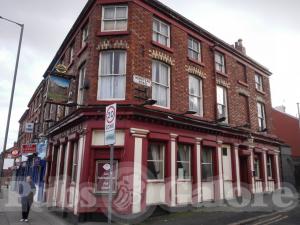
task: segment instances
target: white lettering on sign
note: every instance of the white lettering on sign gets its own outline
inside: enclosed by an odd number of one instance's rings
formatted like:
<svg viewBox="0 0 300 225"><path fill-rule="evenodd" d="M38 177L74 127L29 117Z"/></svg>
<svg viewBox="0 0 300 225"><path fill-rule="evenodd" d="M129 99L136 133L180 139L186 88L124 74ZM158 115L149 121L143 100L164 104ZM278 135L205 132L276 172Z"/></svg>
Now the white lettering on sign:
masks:
<svg viewBox="0 0 300 225"><path fill-rule="evenodd" d="M142 77L138 75L133 75L133 81L134 83L149 87L153 86L152 85L152 81L149 79Z"/></svg>
<svg viewBox="0 0 300 225"><path fill-rule="evenodd" d="M116 104L113 104L106 107L105 122L105 144L107 145L111 145L115 144L115 134L116 116Z"/></svg>

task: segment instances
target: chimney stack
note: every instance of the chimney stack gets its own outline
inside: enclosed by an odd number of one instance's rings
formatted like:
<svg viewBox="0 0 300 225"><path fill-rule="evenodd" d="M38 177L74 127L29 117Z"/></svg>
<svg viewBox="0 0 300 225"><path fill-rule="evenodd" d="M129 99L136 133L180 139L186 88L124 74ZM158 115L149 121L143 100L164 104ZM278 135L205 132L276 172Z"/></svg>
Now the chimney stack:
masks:
<svg viewBox="0 0 300 225"><path fill-rule="evenodd" d="M276 110L281 112L284 113L286 112L286 107L283 105L275 107Z"/></svg>
<svg viewBox="0 0 300 225"><path fill-rule="evenodd" d="M234 47L234 48L243 54L246 55L246 50L244 46L243 45L243 40L242 39L238 39L237 43L236 41Z"/></svg>

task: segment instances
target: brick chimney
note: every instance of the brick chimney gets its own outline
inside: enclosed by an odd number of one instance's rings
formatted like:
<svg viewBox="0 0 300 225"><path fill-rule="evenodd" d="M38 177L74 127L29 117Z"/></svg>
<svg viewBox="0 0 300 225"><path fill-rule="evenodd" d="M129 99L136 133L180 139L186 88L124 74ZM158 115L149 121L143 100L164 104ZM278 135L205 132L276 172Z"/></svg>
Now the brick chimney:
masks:
<svg viewBox="0 0 300 225"><path fill-rule="evenodd" d="M244 41L242 39L238 39L237 43L236 41L234 47L234 48L243 54L246 55L246 51L245 47L244 47L242 42Z"/></svg>

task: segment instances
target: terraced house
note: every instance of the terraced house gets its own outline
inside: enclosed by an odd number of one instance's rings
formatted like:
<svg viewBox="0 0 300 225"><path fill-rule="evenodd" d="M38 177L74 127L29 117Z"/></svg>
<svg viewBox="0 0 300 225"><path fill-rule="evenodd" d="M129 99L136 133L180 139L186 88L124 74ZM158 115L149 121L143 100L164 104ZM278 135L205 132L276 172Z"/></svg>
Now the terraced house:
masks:
<svg viewBox="0 0 300 225"><path fill-rule="evenodd" d="M108 178L104 166L109 161L109 146L104 145L104 127L105 107L112 103L117 103L117 142L114 156L115 160L113 208L116 212L133 214L142 212L149 205L164 205L168 207L174 207L235 198L242 195L243 187L254 193L271 192L280 187L279 140L273 135L269 78L271 72L248 56L241 39L231 46L156 0L89 0L59 49L44 76L47 80L48 71L52 71L58 63L67 66L67 73L76 76L72 83L68 104L59 105L48 103L43 104L44 133L49 141L46 178L46 200L48 204L65 210L77 215L106 212L107 208Z"/></svg>

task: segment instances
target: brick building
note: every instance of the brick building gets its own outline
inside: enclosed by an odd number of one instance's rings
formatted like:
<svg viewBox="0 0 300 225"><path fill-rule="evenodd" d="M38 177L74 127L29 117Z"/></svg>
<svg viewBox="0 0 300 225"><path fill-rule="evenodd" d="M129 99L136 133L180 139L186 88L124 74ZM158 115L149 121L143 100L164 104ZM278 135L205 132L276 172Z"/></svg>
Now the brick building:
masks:
<svg viewBox="0 0 300 225"><path fill-rule="evenodd" d="M282 163L283 171L284 178L288 178L291 175L296 182L296 185L299 190L300 186L300 125L299 118L290 115L285 112L285 107L280 106L272 110L272 114L274 130L274 133L289 146L287 154L291 156L285 161L283 157ZM282 154L286 153L282 150ZM288 179L291 180L293 179ZM289 182L292 183L294 182Z"/></svg>
<svg viewBox="0 0 300 225"><path fill-rule="evenodd" d="M74 75L69 96L69 104L59 105L44 102L42 106L43 118L43 131L49 142L46 178L46 200L49 205L67 210L75 214L107 212L107 173L104 169L109 159L109 147L104 145L104 121L105 107L112 103L117 103L117 140L115 152L114 195L113 206L114 210L123 213L140 213L149 205L164 205L172 207L233 198L242 194L242 187L249 189L252 193L269 192L280 188L279 143L273 133L269 79L270 71L247 56L241 40L231 46L159 2L155 0L90 0L85 7L74 24L44 75L45 80L57 64L66 64L68 74ZM134 82L134 75L147 82L151 81L150 88Z"/></svg>

